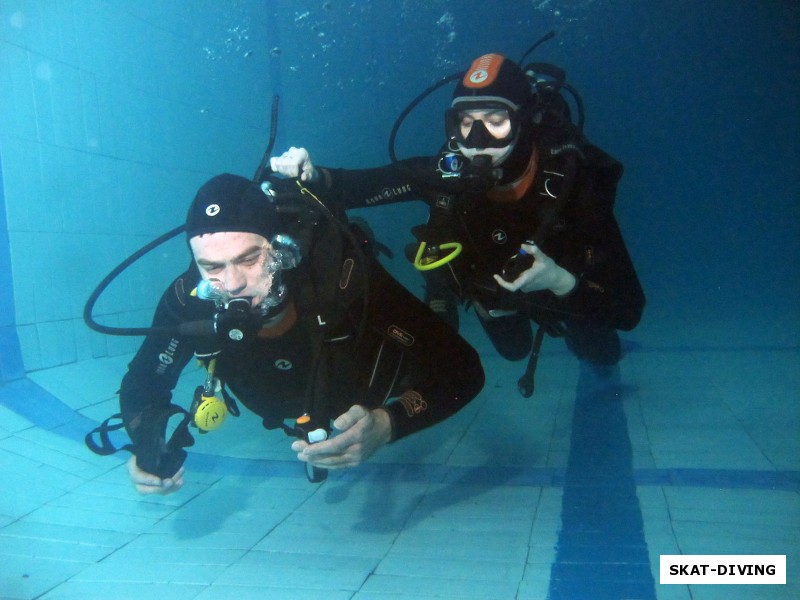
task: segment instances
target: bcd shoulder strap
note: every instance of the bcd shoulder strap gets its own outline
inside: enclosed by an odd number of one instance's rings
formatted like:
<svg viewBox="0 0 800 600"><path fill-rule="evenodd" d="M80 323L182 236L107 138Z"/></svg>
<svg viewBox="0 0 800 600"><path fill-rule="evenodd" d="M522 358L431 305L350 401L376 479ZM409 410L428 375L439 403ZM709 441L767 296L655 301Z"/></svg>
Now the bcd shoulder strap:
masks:
<svg viewBox="0 0 800 600"><path fill-rule="evenodd" d="M580 147L574 144L567 144L543 151L538 168L537 176L534 184L539 215L539 224L530 239L541 246L562 214L566 205L574 195L576 187L578 173L583 162L584 156Z"/></svg>
<svg viewBox="0 0 800 600"><path fill-rule="evenodd" d="M147 431L142 436L143 442L138 444L128 443L118 447L113 444L110 438L110 433L124 428L124 421L121 413L114 414L85 436L85 444L93 452L101 456L107 456L120 451L127 451L136 455L138 467L146 472L165 478L173 476L183 464L187 456L185 449L194 445L194 439L187 429L192 416L180 406L171 404L163 409L152 407L146 410L149 414L141 416L144 426L159 430L155 432ZM179 414L183 416L168 442L164 440L167 424L170 418ZM95 440L95 436L99 436L99 443Z"/></svg>

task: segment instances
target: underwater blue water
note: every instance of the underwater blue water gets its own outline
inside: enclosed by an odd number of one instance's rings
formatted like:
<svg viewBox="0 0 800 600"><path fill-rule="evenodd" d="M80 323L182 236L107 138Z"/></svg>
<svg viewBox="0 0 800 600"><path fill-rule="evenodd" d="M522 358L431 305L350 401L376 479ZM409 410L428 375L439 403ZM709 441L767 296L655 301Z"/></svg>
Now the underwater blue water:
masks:
<svg viewBox="0 0 800 600"><path fill-rule="evenodd" d="M641 599L790 598L800 594L800 364L797 353L800 328L800 10L796 2L549 0L485 2L196 0L4 0L0 5L0 588L0 599L63 598L321 598ZM521 364L499 360L469 313L461 315L464 335L481 353L489 377L482 395L450 421L383 450L372 463L315 487L306 482L284 440L245 416L215 436L201 438L189 459L190 482L181 494L157 500L136 497L119 458L96 458L83 447L84 432L116 410L116 388L139 339L100 337L82 324L83 304L97 282L133 250L181 222L196 188L215 172L253 173L267 144L271 98L281 96L276 154L293 145L308 147L317 165L352 168L386 164L388 137L397 116L417 94L440 78L464 69L478 54L496 50L516 59L551 28L558 35L529 58L560 64L585 101L587 135L626 165L615 210L649 301L641 325L623 337L627 354L612 382L593 380L555 340L545 343L535 398L526 401L515 392ZM669 586L658 583L660 554L788 554L787 586ZM184 243L177 239L150 254L110 287L95 310L109 324L146 326L161 289L188 260ZM385 263L397 278L418 294L422 282L402 257L411 227L426 218L421 203L357 211L396 255ZM434 152L443 140L442 116L452 88L444 88L411 113L397 136L400 157ZM175 397L189 397L199 375L188 370Z"/></svg>

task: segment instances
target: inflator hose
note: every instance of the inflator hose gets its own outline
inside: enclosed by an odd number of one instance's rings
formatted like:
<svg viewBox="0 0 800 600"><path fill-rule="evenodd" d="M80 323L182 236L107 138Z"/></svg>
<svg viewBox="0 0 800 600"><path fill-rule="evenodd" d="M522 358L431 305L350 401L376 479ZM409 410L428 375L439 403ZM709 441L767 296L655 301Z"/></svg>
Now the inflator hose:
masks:
<svg viewBox="0 0 800 600"><path fill-rule="evenodd" d="M121 263L104 278L91 294L84 307L83 318L88 327L103 334L122 336L143 336L152 332L161 331L179 333L190 335L214 335L214 321L200 321L183 323L177 328L131 328L113 327L100 324L95 321L92 314L96 302L112 281L131 265L153 249L185 231L185 225L180 225L157 238L141 248ZM261 162L254 176L254 183L261 183L264 173L268 170L268 164L277 134L279 95L275 94L273 98L271 111L270 134L268 144Z"/></svg>
<svg viewBox="0 0 800 600"><path fill-rule="evenodd" d="M145 328L127 328L113 327L100 324L95 321L92 314L96 302L112 281L131 265L153 249L178 235L185 230L185 225L181 225L158 237L138 250L113 269L97 286L88 299L84 307L83 316L85 323L92 329L101 333L112 335L131 336L137 336L146 335L155 329L151 327Z"/></svg>
<svg viewBox="0 0 800 600"><path fill-rule="evenodd" d="M270 134L267 147L260 164L254 175L253 180L256 183L261 183L263 179L265 172L269 171L268 165L277 135L278 119L279 95L275 94L273 98L271 113Z"/></svg>

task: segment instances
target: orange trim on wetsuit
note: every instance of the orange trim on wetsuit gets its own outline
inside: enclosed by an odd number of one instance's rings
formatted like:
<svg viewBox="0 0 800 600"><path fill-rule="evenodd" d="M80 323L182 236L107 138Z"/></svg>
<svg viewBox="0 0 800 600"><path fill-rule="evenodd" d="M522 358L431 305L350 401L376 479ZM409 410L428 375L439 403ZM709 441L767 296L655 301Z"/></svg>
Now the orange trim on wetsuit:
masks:
<svg viewBox="0 0 800 600"><path fill-rule="evenodd" d="M538 157L538 148L534 148L530 160L526 169L518 179L511 183L494 188L487 193L487 197L494 201L503 203L519 201L526 193L530 188L533 183L537 171Z"/></svg>
<svg viewBox="0 0 800 600"><path fill-rule="evenodd" d="M297 319L297 312L294 303L290 302L286 309L286 310L280 321L274 325L262 327L257 334L259 338L266 339L272 339L280 337L290 329L295 323Z"/></svg>

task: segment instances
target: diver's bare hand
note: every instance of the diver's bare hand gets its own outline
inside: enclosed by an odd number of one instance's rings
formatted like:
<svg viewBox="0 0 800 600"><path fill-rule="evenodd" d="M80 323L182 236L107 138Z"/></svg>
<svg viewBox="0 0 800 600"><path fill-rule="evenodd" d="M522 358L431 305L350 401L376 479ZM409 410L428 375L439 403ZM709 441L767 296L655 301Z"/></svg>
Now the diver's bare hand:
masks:
<svg viewBox="0 0 800 600"><path fill-rule="evenodd" d="M522 244L521 248L526 252L534 257L533 265L528 269L524 271L512 282L505 281L500 275L494 274L494 278L500 286L510 291L521 291L526 293L545 290L549 290L558 296L568 294L576 285L576 277L556 264L554 260L539 249L537 245Z"/></svg>
<svg viewBox="0 0 800 600"><path fill-rule="evenodd" d="M288 151L284 152L281 156L270 158L270 167L274 172L287 177L296 177L305 182L313 182L317 180L319 175L310 158L308 151L304 148L290 147Z"/></svg>
<svg viewBox="0 0 800 600"><path fill-rule="evenodd" d="M139 468L136 462L136 456L132 455L128 461L127 467L130 478L138 492L143 495L149 495L153 494L166 495L173 493L181 489L184 484L184 476L185 470L182 466L172 477L163 479L155 475L146 472Z"/></svg>
<svg viewBox="0 0 800 600"><path fill-rule="evenodd" d="M298 453L299 460L309 463L316 467L331 469L351 467L358 465L366 460L378 449L389 442L391 438L391 423L388 413L382 408L371 410L359 405L355 405L334 421L334 428L342 432L330 439L312 444L299 440L292 443L292 449Z"/></svg>

